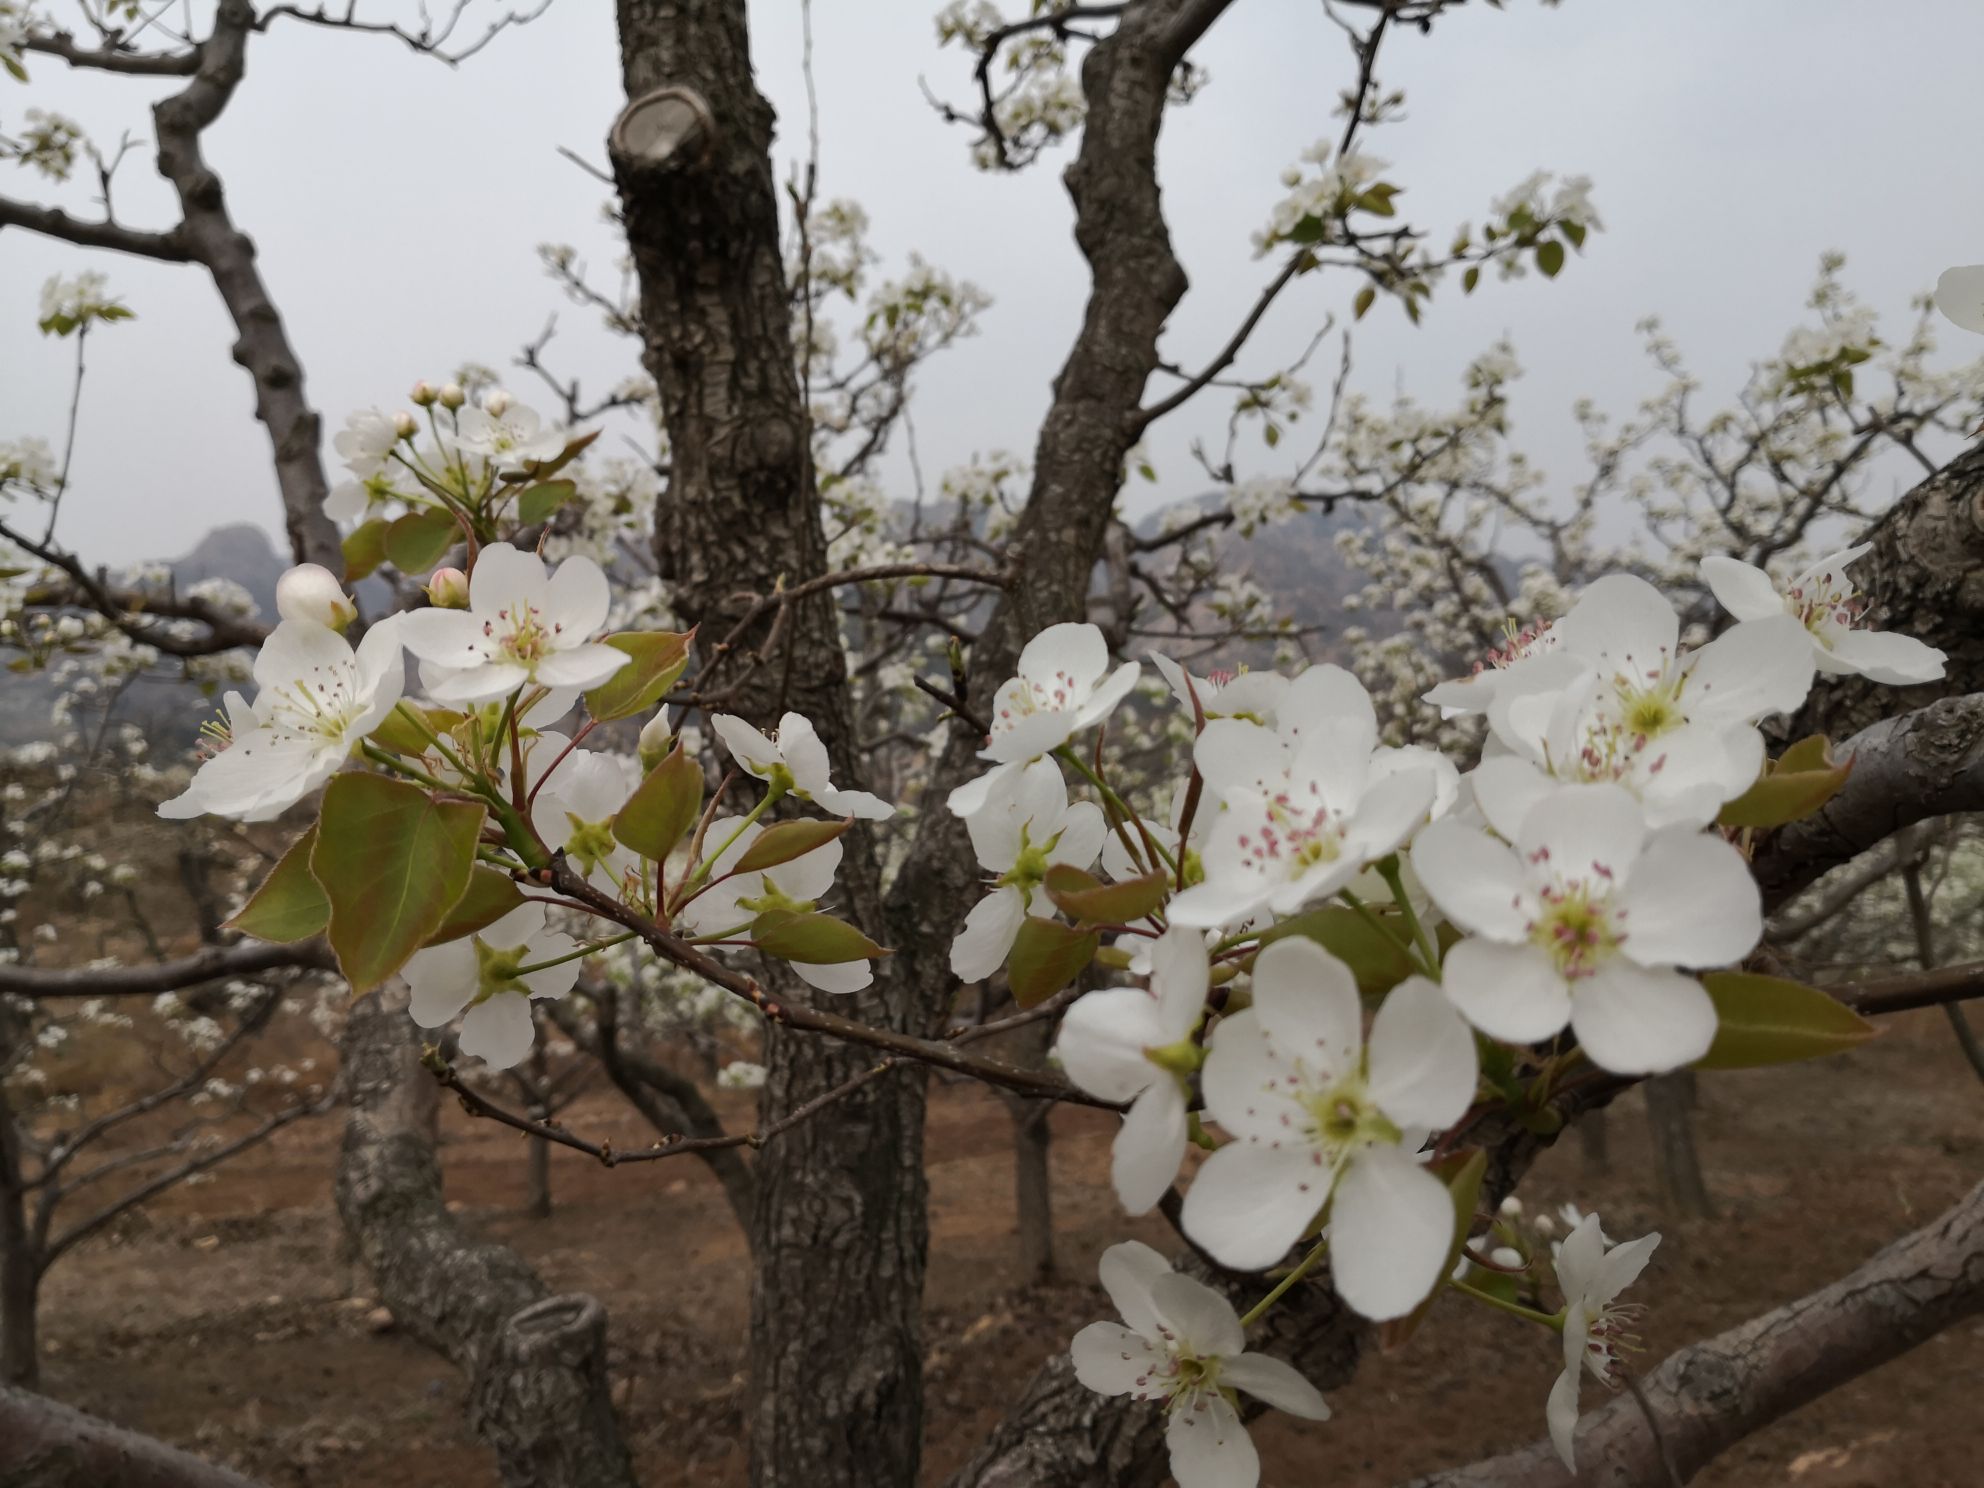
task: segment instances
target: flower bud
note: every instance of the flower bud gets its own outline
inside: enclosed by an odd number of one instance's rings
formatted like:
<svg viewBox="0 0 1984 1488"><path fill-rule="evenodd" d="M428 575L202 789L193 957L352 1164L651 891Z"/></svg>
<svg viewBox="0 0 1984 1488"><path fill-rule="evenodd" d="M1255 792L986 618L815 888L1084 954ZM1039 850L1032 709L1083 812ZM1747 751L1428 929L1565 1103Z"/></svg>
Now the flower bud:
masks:
<svg viewBox="0 0 1984 1488"><path fill-rule="evenodd" d="M402 439L411 439L417 431L417 424L412 414L400 409L393 416L393 423L397 436Z"/></svg>
<svg viewBox="0 0 1984 1488"><path fill-rule="evenodd" d="M674 736L669 723L667 710L664 706L640 731L637 747L639 761L644 771L652 771L668 753L674 742Z"/></svg>
<svg viewBox="0 0 1984 1488"><path fill-rule="evenodd" d="M313 623L332 630L341 630L357 617L356 607L346 595L338 578L318 564L304 564L288 570L277 582L276 605L283 621Z"/></svg>
<svg viewBox="0 0 1984 1488"><path fill-rule="evenodd" d="M464 609L469 606L469 581L467 575L459 568L445 567L434 570L425 589L431 602L437 608Z"/></svg>
<svg viewBox="0 0 1984 1488"><path fill-rule="evenodd" d="M483 399L485 409L492 417L501 418L514 401L508 393L500 389L493 389Z"/></svg>
<svg viewBox="0 0 1984 1488"><path fill-rule="evenodd" d="M431 384L423 379L415 383L410 393L411 400L416 406L424 408L429 407L439 399L439 391Z"/></svg>
<svg viewBox="0 0 1984 1488"><path fill-rule="evenodd" d="M465 394L460 386L452 381L443 385L438 394L438 400L443 407L452 411L460 408L466 400Z"/></svg>

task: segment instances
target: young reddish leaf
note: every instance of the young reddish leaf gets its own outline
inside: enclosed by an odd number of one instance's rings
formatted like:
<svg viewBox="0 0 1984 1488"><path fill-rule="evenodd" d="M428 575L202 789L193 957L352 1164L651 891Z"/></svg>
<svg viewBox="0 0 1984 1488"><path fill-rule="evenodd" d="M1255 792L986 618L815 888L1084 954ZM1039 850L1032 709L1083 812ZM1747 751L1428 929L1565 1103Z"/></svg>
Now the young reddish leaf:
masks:
<svg viewBox="0 0 1984 1488"><path fill-rule="evenodd" d="M1028 1009L1065 988L1089 965L1099 947L1099 936L1091 931L1081 931L1051 919L1029 915L1022 924L1007 962L1008 981L1016 1003Z"/></svg>
<svg viewBox="0 0 1984 1488"><path fill-rule="evenodd" d="M493 867L478 863L471 873L467 889L428 943L437 944L457 939L485 928L524 903L524 895L509 875Z"/></svg>
<svg viewBox="0 0 1984 1488"><path fill-rule="evenodd" d="M345 581L355 583L370 575L386 560L385 540L388 524L380 517L365 522L343 539L342 548L345 564Z"/></svg>
<svg viewBox="0 0 1984 1488"><path fill-rule="evenodd" d="M384 556L404 574L420 574L430 571L461 538L461 530L453 517L445 511L423 510L409 513L391 523L384 534Z"/></svg>
<svg viewBox="0 0 1984 1488"><path fill-rule="evenodd" d="M568 480L541 481L522 492L518 502L518 520L527 525L533 525L544 521L577 495L576 484Z"/></svg>
<svg viewBox="0 0 1984 1488"><path fill-rule="evenodd" d="M1083 871L1065 863L1048 869L1044 882L1045 890L1057 907L1077 921L1094 924L1128 923L1152 914L1166 899L1170 883L1168 875L1162 871L1130 879L1106 883Z"/></svg>
<svg viewBox="0 0 1984 1488"><path fill-rule="evenodd" d="M694 630L687 633L649 632L622 632L605 637L603 643L626 653L633 659L605 682L584 694L587 707L593 719L603 722L634 715L649 710L686 670Z"/></svg>
<svg viewBox="0 0 1984 1488"><path fill-rule="evenodd" d="M1396 938L1369 923L1364 917L1348 907L1332 906L1297 915L1276 924L1261 936L1262 947L1290 935L1299 935L1314 941L1346 964L1356 978L1360 994L1368 998L1380 996L1413 972L1414 967L1402 939L1408 932L1400 922Z"/></svg>
<svg viewBox="0 0 1984 1488"><path fill-rule="evenodd" d="M318 831L315 823L302 834L227 925L257 939L283 944L304 940L325 930L331 908L320 886L310 872L310 859Z"/></svg>
<svg viewBox="0 0 1984 1488"><path fill-rule="evenodd" d="M1700 980L1717 1007L1718 1031L1709 1052L1698 1061L1696 1067L1714 1069L1748 1068L1826 1056L1854 1048L1879 1032L1874 1025L1823 991L1795 981L1748 972L1726 971L1705 973Z"/></svg>
<svg viewBox="0 0 1984 1488"><path fill-rule="evenodd" d="M759 915L752 925L751 937L761 951L783 959L816 965L839 964L881 957L889 953L851 925L832 916L816 912L769 910Z"/></svg>
<svg viewBox="0 0 1984 1488"><path fill-rule="evenodd" d="M644 779L614 818L611 828L616 839L645 858L661 862L694 825L702 811L704 779L700 764L685 754L679 742Z"/></svg>
<svg viewBox="0 0 1984 1488"><path fill-rule="evenodd" d="M787 863L839 837L851 826L853 818L836 820L801 819L777 823L761 832L750 844L734 866L734 872L752 872Z"/></svg>
<svg viewBox="0 0 1984 1488"><path fill-rule="evenodd" d="M1407 1316L1381 1324L1377 1330L1380 1350L1388 1352L1399 1348L1412 1337L1440 1294L1458 1262L1472 1225L1486 1168L1486 1152L1476 1147L1464 1153L1453 1153L1430 1165L1432 1171L1447 1184L1455 1213L1455 1228L1447 1258L1439 1273L1440 1279L1431 1293Z"/></svg>
<svg viewBox="0 0 1984 1488"><path fill-rule="evenodd" d="M366 773L343 773L327 786L309 868L329 901L329 940L354 995L376 989L439 930L468 888L484 814L481 805L438 801L410 783Z"/></svg>

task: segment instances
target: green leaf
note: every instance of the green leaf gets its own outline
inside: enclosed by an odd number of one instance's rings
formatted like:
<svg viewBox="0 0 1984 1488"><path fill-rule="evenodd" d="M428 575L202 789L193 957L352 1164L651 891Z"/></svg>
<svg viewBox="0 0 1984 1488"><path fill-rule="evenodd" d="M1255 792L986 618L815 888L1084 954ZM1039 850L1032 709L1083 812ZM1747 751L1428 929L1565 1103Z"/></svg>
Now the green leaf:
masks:
<svg viewBox="0 0 1984 1488"><path fill-rule="evenodd" d="M1572 221L1559 222L1559 230L1572 246L1581 249L1585 242L1588 230L1584 224Z"/></svg>
<svg viewBox="0 0 1984 1488"><path fill-rule="evenodd" d="M1091 931L1082 931L1047 918L1028 915L1021 927L1007 962L1008 981L1016 1002L1024 1009L1034 1006L1068 986L1091 962L1099 945L1099 936Z"/></svg>
<svg viewBox="0 0 1984 1488"><path fill-rule="evenodd" d="M525 902L520 889L507 873L479 862L473 869L466 891L427 943L436 944L458 939L487 927Z"/></svg>
<svg viewBox="0 0 1984 1488"><path fill-rule="evenodd" d="M661 862L697 821L703 806L704 773L696 760L686 755L679 742L645 778L612 820L614 838L645 858Z"/></svg>
<svg viewBox="0 0 1984 1488"><path fill-rule="evenodd" d="M353 584L368 576L385 561L385 537L388 524L383 518L373 518L363 523L343 539L342 547L345 563L345 581Z"/></svg>
<svg viewBox="0 0 1984 1488"><path fill-rule="evenodd" d="M1555 240L1547 240L1538 244L1535 250L1535 257L1538 269L1548 278L1554 278L1560 271L1565 261L1566 254L1563 244Z"/></svg>
<svg viewBox="0 0 1984 1488"><path fill-rule="evenodd" d="M1480 265L1473 265L1468 268L1463 276L1463 289L1465 294L1471 294L1477 286L1480 278Z"/></svg>
<svg viewBox="0 0 1984 1488"><path fill-rule="evenodd" d="M518 506L518 520L524 524L533 525L545 521L563 505L575 497L577 490L575 483L569 480L544 481L527 489L520 496Z"/></svg>
<svg viewBox="0 0 1984 1488"><path fill-rule="evenodd" d="M1874 1025L1821 990L1794 981L1749 972L1727 971L1704 974L1701 980L1718 1010L1718 1031L1710 1050L1697 1063L1697 1067L1711 1069L1747 1068L1826 1056L1856 1047L1879 1032Z"/></svg>
<svg viewBox="0 0 1984 1488"><path fill-rule="evenodd" d="M1825 805L1845 784L1851 772L1851 760L1833 766L1824 738L1816 735L1792 746L1778 760L1766 766L1766 772L1744 794L1724 805L1717 818L1722 826L1749 828L1772 828L1808 817Z"/></svg>
<svg viewBox="0 0 1984 1488"><path fill-rule="evenodd" d="M770 910L758 916L752 925L751 937L761 951L783 959L817 965L841 964L884 956L889 953L851 925L832 916L812 911Z"/></svg>
<svg viewBox="0 0 1984 1488"><path fill-rule="evenodd" d="M409 513L392 522L384 535L385 558L403 573L411 575L425 573L434 568L455 544L461 540L461 529L453 517L444 511L424 510Z"/></svg>
<svg viewBox="0 0 1984 1488"><path fill-rule="evenodd" d="M761 832L750 844L734 866L733 872L759 871L789 862L841 836L853 824L850 817L838 820L801 819L777 823Z"/></svg>
<svg viewBox="0 0 1984 1488"><path fill-rule="evenodd" d="M354 995L374 990L442 927L468 887L485 810L478 804L439 802L411 783L365 773L343 773L326 787L310 869L329 901L329 940Z"/></svg>
<svg viewBox="0 0 1984 1488"><path fill-rule="evenodd" d="M538 479L543 480L555 474L569 464L600 436L602 429L594 429L569 439L562 453L553 459L535 466L533 472Z"/></svg>
<svg viewBox="0 0 1984 1488"><path fill-rule="evenodd" d="M1413 963L1401 940L1370 924L1364 917L1348 907L1332 906L1300 914L1279 922L1261 936L1262 947L1290 935L1299 935L1316 942L1347 965L1356 979L1361 996L1369 998L1381 995L1413 972ZM1398 922L1398 936L1407 934L1401 918ZM1381 920L1398 918L1379 914Z"/></svg>
<svg viewBox="0 0 1984 1488"><path fill-rule="evenodd" d="M324 931L331 909L321 886L311 874L310 861L318 830L314 823L285 853L268 876L226 925L257 939L281 944L304 940Z"/></svg>
<svg viewBox="0 0 1984 1488"><path fill-rule="evenodd" d="M586 705L593 719L603 722L630 716L650 709L686 670L694 630L686 633L652 632L623 632L605 637L603 643L626 653L632 660L605 682L585 693Z"/></svg>
<svg viewBox="0 0 1984 1488"><path fill-rule="evenodd" d="M1375 302L1376 287L1368 284L1358 292L1353 303L1354 319L1361 320Z"/></svg>
<svg viewBox="0 0 1984 1488"><path fill-rule="evenodd" d="M1814 734L1796 742L1784 750L1775 762L1775 770L1787 772L1806 772L1831 768L1833 764L1829 741L1824 734Z"/></svg>
<svg viewBox="0 0 1984 1488"><path fill-rule="evenodd" d="M402 700L370 735L371 742L394 753L409 756L423 755L432 747L430 734L421 728L414 715L428 718L436 733L445 732L445 728L435 719L433 713L412 702Z"/></svg>
<svg viewBox="0 0 1984 1488"><path fill-rule="evenodd" d="M1379 1325L1378 1336L1380 1349L1387 1352L1397 1349L1412 1337L1445 1287L1446 1278L1452 1274L1464 1247L1478 1206L1481 1186L1486 1168L1486 1152L1477 1148L1464 1153L1453 1153L1430 1165L1431 1171L1447 1185L1455 1213L1455 1226L1447 1257L1438 1274L1440 1279L1430 1294L1407 1316Z"/></svg>
<svg viewBox="0 0 1984 1488"><path fill-rule="evenodd" d="M1166 899L1171 881L1163 870L1135 878L1106 883L1071 865L1063 864L1048 868L1043 885L1051 901L1073 920L1093 924L1122 924L1141 919L1153 913Z"/></svg>

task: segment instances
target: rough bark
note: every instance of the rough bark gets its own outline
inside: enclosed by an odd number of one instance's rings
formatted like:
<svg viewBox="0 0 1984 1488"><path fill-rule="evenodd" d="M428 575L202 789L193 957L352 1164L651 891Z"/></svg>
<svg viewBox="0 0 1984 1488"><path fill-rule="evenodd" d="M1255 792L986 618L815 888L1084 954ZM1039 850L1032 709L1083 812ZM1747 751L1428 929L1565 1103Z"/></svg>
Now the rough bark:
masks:
<svg viewBox="0 0 1984 1488"><path fill-rule="evenodd" d="M446 1209L425 1106L432 1098L432 1082L418 1066L419 1047L402 998L379 993L353 1005L342 1050L351 1111L336 1178L338 1208L380 1295L401 1328L457 1365L468 1378L470 1428L495 1451L503 1482L511 1488L633 1488L632 1468L611 1409L605 1363L605 1318L597 1302L583 1295L551 1296L529 1265L511 1249L468 1236Z"/></svg>
<svg viewBox="0 0 1984 1488"><path fill-rule="evenodd" d="M698 625L707 686L728 690L727 709L765 726L794 709L813 721L843 777L860 775L836 607L824 589L785 607L775 657L758 667L743 658L769 640L770 617L726 655L719 648L752 598L825 574L826 552L793 342L770 149L775 116L752 79L744 0L622 0L618 7L625 86L631 99L664 85L690 88L706 103L715 130L665 163L613 156L641 297L644 361L660 392L672 472L657 512L656 553L679 614ZM917 1473L922 1403L920 1302L928 1234L922 1161L923 1081L920 1071L873 1082L758 1155L752 1228L751 1477L758 1488L913 1484ZM874 1060L857 1049L768 1029L763 1114L770 1121L858 1074ZM929 1017L913 977L897 971L850 999L852 1015L874 1025L911 1029ZM880 927L879 874L867 832L847 835L838 894L857 923Z"/></svg>
<svg viewBox="0 0 1984 1488"><path fill-rule="evenodd" d="M42 1267L40 1249L28 1216L19 1126L0 1089L0 1384L32 1388L37 1385L39 1355L37 1329L38 1286Z"/></svg>
<svg viewBox="0 0 1984 1488"><path fill-rule="evenodd" d="M1547 1440L1508 1455L1417 1480L1412 1488L1644 1488L1688 1482L1717 1455L1775 1420L1918 1345L1939 1332L1984 1310L1984 1185L1977 1186L1962 1202L1927 1226L1891 1244L1864 1265L1832 1285L1669 1357L1640 1387L1646 1407L1627 1394L1585 1417L1577 1437L1578 1475L1565 1472Z"/></svg>
<svg viewBox="0 0 1984 1488"><path fill-rule="evenodd" d="M153 1439L103 1421L26 1390L0 1385L0 1488L260 1488L255 1482Z"/></svg>
<svg viewBox="0 0 1984 1488"><path fill-rule="evenodd" d="M1020 1274L1027 1285L1037 1285L1052 1279L1056 1272L1052 1194L1051 1147L1051 1103L1001 1092L1012 1124L1015 1173L1014 1199ZM1013 1056L1028 1067L1045 1067L1054 1024L1042 1021L1024 1026L1013 1038Z"/></svg>
<svg viewBox="0 0 1984 1488"><path fill-rule="evenodd" d="M1873 549L1850 570L1869 603L1864 623L1871 628L1905 632L1944 650L1949 660L1944 680L1911 689L1847 678L1825 679L1794 723L1790 738L1820 732L1837 739L1905 709L1919 709L1939 698L1984 691L1984 443L1971 448L1906 493L1864 536Z"/></svg>
<svg viewBox="0 0 1984 1488"><path fill-rule="evenodd" d="M1695 1128L1693 1072L1680 1071L1649 1080L1643 1090L1658 1182L1663 1203L1670 1213L1690 1217L1706 1217L1715 1212L1700 1162Z"/></svg>

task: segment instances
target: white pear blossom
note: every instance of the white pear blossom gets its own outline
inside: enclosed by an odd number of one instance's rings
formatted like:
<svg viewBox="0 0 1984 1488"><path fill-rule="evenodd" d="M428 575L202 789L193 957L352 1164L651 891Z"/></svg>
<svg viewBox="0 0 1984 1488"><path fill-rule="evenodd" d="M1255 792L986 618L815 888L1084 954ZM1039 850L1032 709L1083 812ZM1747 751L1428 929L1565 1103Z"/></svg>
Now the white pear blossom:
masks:
<svg viewBox="0 0 1984 1488"><path fill-rule="evenodd" d="M283 621L311 622L333 630L341 630L357 617L357 609L345 592L339 579L320 565L308 563L289 568L278 581L275 596L278 613Z"/></svg>
<svg viewBox="0 0 1984 1488"><path fill-rule="evenodd" d="M566 436L561 428L545 426L540 415L528 406L504 400L493 401L491 408L464 406L456 413L454 445L463 452L485 458L503 471L555 460L565 450Z"/></svg>
<svg viewBox="0 0 1984 1488"><path fill-rule="evenodd" d="M951 968L962 981L979 981L993 974L1004 962L1028 914L1051 916L1055 908L1040 886L1049 868L1064 864L1085 869L1097 859L1107 828L1100 808L1088 801L1069 803L1058 764L1043 758L1004 778L1010 783L979 812L967 819L967 829L980 867L996 876L992 890L971 910L952 945Z"/></svg>
<svg viewBox="0 0 1984 1488"><path fill-rule="evenodd" d="M403 691L404 671L398 624L391 619L370 629L356 650L338 633L309 621L283 620L270 634L253 664L258 693L251 708L237 692L226 695L228 744L201 765L185 792L159 805L159 816L174 820L210 813L253 822L273 818L327 781L395 707Z"/></svg>
<svg viewBox="0 0 1984 1488"><path fill-rule="evenodd" d="M1565 1367L1549 1394L1546 1415L1551 1441L1567 1470L1575 1472L1573 1440L1579 1413L1580 1384L1586 1371L1615 1390L1623 1381L1618 1351L1637 1349L1638 1339L1633 1330L1646 1309L1636 1304L1618 1304L1615 1299L1642 1273L1661 1237L1657 1232L1607 1249L1596 1213L1584 1216L1558 1248L1555 1260L1556 1277L1565 1300L1562 1340Z"/></svg>
<svg viewBox="0 0 1984 1488"><path fill-rule="evenodd" d="M571 954L579 945L570 936L545 929L545 906L534 901L522 904L479 932L415 952L402 972L411 991L410 1016L419 1027L442 1027L467 1010L460 1027L460 1050L495 1068L510 1068L528 1056L535 1035L529 1004L533 999L562 997L574 985L581 965L578 957L533 972L522 969Z"/></svg>
<svg viewBox="0 0 1984 1488"><path fill-rule="evenodd" d="M1241 1391L1303 1419L1326 1420L1331 1412L1319 1392L1288 1363L1246 1350L1242 1324L1229 1301L1192 1277L1177 1274L1155 1249L1131 1240L1106 1249L1099 1265L1100 1279L1124 1323L1099 1322L1083 1327L1070 1345L1077 1378L1092 1391L1162 1403L1172 1476L1180 1488L1255 1488L1260 1474L1258 1454L1240 1419L1233 1391Z"/></svg>
<svg viewBox="0 0 1984 1488"><path fill-rule="evenodd" d="M1202 934L1175 928L1167 930L1151 948L1150 987L1110 987L1085 993L1064 1014L1053 1050L1075 1085L1103 1099L1131 1103L1113 1147L1112 1180L1125 1210L1134 1216L1149 1212L1168 1190L1180 1167L1187 1142L1187 1089L1182 1076L1197 1063L1197 1049L1188 1042L1204 1014L1210 963Z"/></svg>
<svg viewBox="0 0 1984 1488"><path fill-rule="evenodd" d="M469 609L417 609L404 617L401 634L408 651L447 670L428 687L435 700L448 703L479 702L502 697L530 681L549 687L589 688L603 683L631 659L624 651L590 641L606 620L612 599L605 576L595 561L579 555L568 559L549 577L542 559L503 542L482 547L470 578Z"/></svg>
<svg viewBox="0 0 1984 1488"><path fill-rule="evenodd" d="M1934 302L1943 315L1960 328L1975 333L1984 333L1984 264L1947 268L1939 278L1934 295Z"/></svg>
<svg viewBox="0 0 1984 1488"><path fill-rule="evenodd" d="M1277 708L1290 679L1273 670L1212 673L1204 677L1190 676L1182 666L1170 658L1154 652L1149 657L1181 705L1191 714L1195 700L1205 719L1237 718L1273 727Z"/></svg>
<svg viewBox="0 0 1984 1488"><path fill-rule="evenodd" d="M1425 701L1441 708L1443 717L1462 716L1486 711L1508 673L1520 663L1555 650L1560 640L1547 620L1523 628L1510 621L1505 633L1504 646L1490 649L1469 677L1441 682L1424 694Z"/></svg>
<svg viewBox="0 0 1984 1488"><path fill-rule="evenodd" d="M1439 786L1433 770L1374 766L1378 725L1371 700L1359 682L1337 666L1313 667L1290 683L1279 704L1277 731L1229 718L1208 723L1197 740L1193 757L1208 790L1224 807L1210 828L1202 857L1205 879L1175 897L1169 910L1173 923L1200 927L1236 923L1266 909L1283 915L1344 888L1370 863L1394 851L1426 818Z"/></svg>
<svg viewBox="0 0 1984 1488"><path fill-rule="evenodd" d="M1759 891L1741 854L1719 835L1677 826L1650 831L1638 801L1616 785L1561 786L1527 809L1512 848L1455 819L1434 823L1418 838L1413 859L1425 887L1453 923L1472 934L1447 952L1443 989L1470 1022L1492 1037L1522 1044L1548 1039L1569 1025L1593 1063L1621 1074L1657 1073L1691 1062L1707 1052L1718 1025L1712 1001L1697 981L1677 967L1710 968L1735 963L1752 950L1763 932Z"/></svg>
<svg viewBox="0 0 1984 1488"><path fill-rule="evenodd" d="M347 415L345 428L333 436L333 447L355 479L360 483L380 473L401 437L394 418L375 407L355 411Z"/></svg>
<svg viewBox="0 0 1984 1488"><path fill-rule="evenodd" d="M831 766L827 751L811 721L797 712L784 713L774 739L765 735L735 715L715 714L710 720L720 740L739 765L756 778L786 787L791 793L837 815L850 815L863 820L884 820L894 815L895 806L868 792L838 789L831 784Z"/></svg>
<svg viewBox="0 0 1984 1488"><path fill-rule="evenodd" d="M746 929L756 915L770 909L808 909L830 891L844 852L837 838L790 860L760 871L734 873L730 871L764 829L756 823L742 823L736 818L719 818L711 823L706 839L712 844L728 842L711 869L708 887L684 904L679 921L697 936L717 936ZM871 962L864 960L824 964L787 962L804 981L824 992L855 993L873 982Z"/></svg>
<svg viewBox="0 0 1984 1488"><path fill-rule="evenodd" d="M1130 661L1110 671L1107 647L1099 629L1092 624L1066 623L1051 626L1036 635L1020 653L1017 675L1001 685L994 699L990 734L980 758L1006 763L1031 760L1066 743L1073 735L1103 720L1133 687L1141 667Z"/></svg>
<svg viewBox="0 0 1984 1488"><path fill-rule="evenodd" d="M1780 589L1763 569L1716 554L1702 559L1701 574L1724 609L1741 622L1787 613L1800 622L1808 635L1818 670L1831 674L1857 674L1882 684L1911 685L1938 680L1944 675L1945 653L1908 635L1855 628L1865 607L1844 569L1872 548L1863 543L1820 559Z"/></svg>
<svg viewBox="0 0 1984 1488"><path fill-rule="evenodd" d="M642 863L638 855L618 842L612 832L611 821L641 782L642 774L638 761L628 756L576 749L560 758L567 741L555 733L543 733L535 743L527 768L549 769L532 807L532 821L547 847L564 851L574 866L599 890L617 897L625 896L630 882L638 883Z"/></svg>
<svg viewBox="0 0 1984 1488"><path fill-rule="evenodd" d="M1207 1114L1235 1137L1202 1164L1185 1199L1181 1221L1187 1234L1223 1265L1262 1269L1280 1260L1329 1205L1331 1261L1337 1289L1351 1308L1375 1320L1403 1316L1422 1301L1443 1273L1454 1229L1454 1209L1446 1188L1415 1156L1427 1131L1451 1125L1472 1103L1478 1075L1474 1038L1434 983L1410 976L1392 989L1376 1015L1367 1048L1356 980L1345 964L1309 940L1292 935L1269 944L1255 960L1252 1007L1224 1019L1215 1033L1201 1080Z"/></svg>

